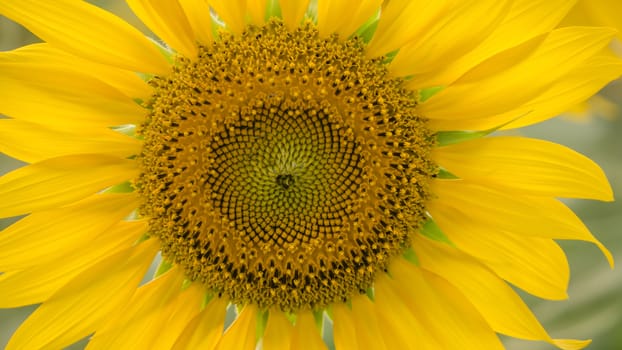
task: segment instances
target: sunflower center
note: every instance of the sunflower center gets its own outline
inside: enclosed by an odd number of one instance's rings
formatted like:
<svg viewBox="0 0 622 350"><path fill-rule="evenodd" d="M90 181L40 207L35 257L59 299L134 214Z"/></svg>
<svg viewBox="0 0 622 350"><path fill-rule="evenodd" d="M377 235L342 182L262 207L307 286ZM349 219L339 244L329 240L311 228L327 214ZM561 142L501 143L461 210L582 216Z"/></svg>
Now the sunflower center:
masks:
<svg viewBox="0 0 622 350"><path fill-rule="evenodd" d="M145 140L140 160L141 172L135 184L144 201L140 213L150 218L150 231L160 239L164 258L182 266L189 279L203 283L215 293L227 296L234 303L254 303L261 307L278 307L285 311L321 308L336 302L342 302L371 288L376 274L386 269L391 258L401 254L425 218L425 202L428 197L428 184L436 169L428 157L434 140L424 120L416 112L416 100L412 93L402 88L399 80L390 78L381 60L365 58L363 44L358 39L322 38L312 23L290 32L277 20L260 27L250 26L240 35L223 34L211 47L200 47L198 58L177 57L172 74L152 79L155 92L150 104L150 114L140 131Z"/></svg>

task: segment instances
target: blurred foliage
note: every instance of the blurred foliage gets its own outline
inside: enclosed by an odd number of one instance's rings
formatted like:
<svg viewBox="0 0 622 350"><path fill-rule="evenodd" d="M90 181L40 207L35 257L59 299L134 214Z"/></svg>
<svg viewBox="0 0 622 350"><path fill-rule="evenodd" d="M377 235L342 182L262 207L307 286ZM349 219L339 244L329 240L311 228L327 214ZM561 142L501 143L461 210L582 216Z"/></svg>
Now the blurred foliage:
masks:
<svg viewBox="0 0 622 350"><path fill-rule="evenodd" d="M568 256L572 273L569 289L569 301L546 301L521 293L525 299L553 337L564 338L593 339L590 350L603 350L622 349L622 274L619 269L612 271L597 247L581 242L560 242ZM602 166L609 178L616 194L622 196L622 118L622 113L612 119L596 115L580 121L558 118L530 127L513 132L532 137L550 140L570 147L588 156ZM620 231L622 227L622 201L612 203L572 200L567 202L584 221L591 230L612 252L616 261L622 262L622 244L620 238ZM4 18L0 18L0 50L7 50L38 41L32 34ZM17 309L0 310L0 347L4 347L11 334L36 306L30 306ZM149 33L145 26L129 11L125 2L119 0L90 2L110 9L143 31ZM549 344L529 342L502 337L509 350L530 349L536 350L553 349ZM602 94L622 108L622 83L612 83ZM23 164L0 154L0 175ZM10 224L10 220L0 220L0 229ZM84 341L70 348L79 349L83 347Z"/></svg>

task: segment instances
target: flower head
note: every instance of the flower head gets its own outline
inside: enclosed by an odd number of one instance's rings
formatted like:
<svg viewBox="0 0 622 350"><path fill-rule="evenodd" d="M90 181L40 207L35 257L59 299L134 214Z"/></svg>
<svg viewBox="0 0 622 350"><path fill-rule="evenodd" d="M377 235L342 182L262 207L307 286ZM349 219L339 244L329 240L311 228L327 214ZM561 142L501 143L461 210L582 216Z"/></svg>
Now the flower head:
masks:
<svg viewBox="0 0 622 350"><path fill-rule="evenodd" d="M0 54L0 112L8 116L0 125L0 151L30 164L0 177L0 217L29 214L0 233L0 307L42 304L14 334L8 348L61 348L90 335L89 348L238 349L323 349L332 341L338 349L371 348L502 349L497 333L525 339L546 341L562 349L580 349L590 341L552 339L507 283L546 299L565 299L568 274L566 258L554 239L586 240L597 245L611 262L611 255L557 197L612 200L612 193L604 174L591 160L558 144L520 137L487 136L494 131L530 125L552 117L586 99L622 73L622 63L605 50L614 34L610 29L582 27L556 28L571 6L568 1L276 1L128 0L131 9L163 42L148 39L114 15L81 1L3 0L0 13L23 25L46 42ZM162 259L154 276L139 284L157 253Z"/></svg>

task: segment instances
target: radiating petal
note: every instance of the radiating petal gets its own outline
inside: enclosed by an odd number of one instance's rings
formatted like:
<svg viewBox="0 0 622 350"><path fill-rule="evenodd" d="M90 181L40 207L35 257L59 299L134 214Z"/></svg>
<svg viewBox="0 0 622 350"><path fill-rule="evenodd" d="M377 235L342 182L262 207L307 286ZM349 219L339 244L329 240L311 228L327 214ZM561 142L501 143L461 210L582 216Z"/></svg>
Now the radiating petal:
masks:
<svg viewBox="0 0 622 350"><path fill-rule="evenodd" d="M289 30L293 30L299 26L309 5L309 0L298 0L294 1L290 0L279 0L283 21Z"/></svg>
<svg viewBox="0 0 622 350"><path fill-rule="evenodd" d="M154 326L154 320L181 291L181 287L183 280L183 274L178 268L175 267L155 279L139 287L132 296L126 308L120 309L110 316L106 323L99 327L89 343L88 349L137 349L139 345L144 345L149 342L152 335L148 333L149 328Z"/></svg>
<svg viewBox="0 0 622 350"><path fill-rule="evenodd" d="M97 264L103 259L129 247L137 241L139 237L145 233L147 229L145 222L121 222L106 230L93 239L88 245L77 248L51 263L47 263L43 260L39 261L36 255L31 256L31 266L18 271L10 271L0 275L0 308L12 308L44 302L64 285L77 275ZM57 253L53 249L47 252Z"/></svg>
<svg viewBox="0 0 622 350"><path fill-rule="evenodd" d="M327 348L321 337L319 329L317 328L313 314L309 311L297 311L296 323L295 325L291 343L290 350L306 349L309 350L327 350Z"/></svg>
<svg viewBox="0 0 622 350"><path fill-rule="evenodd" d="M170 349L183 330L194 316L199 313L205 294L203 286L196 283L185 289L181 289L184 276L183 271L174 267L163 275L139 288L126 308L111 316L109 323L97 330L87 349Z"/></svg>
<svg viewBox="0 0 622 350"><path fill-rule="evenodd" d="M486 0L465 0L456 2L445 14L421 35L414 38L402 47L388 66L391 73L397 76L407 76L441 70L447 65L456 60L475 47L495 30L500 22L504 19L512 5L512 1Z"/></svg>
<svg viewBox="0 0 622 350"><path fill-rule="evenodd" d="M106 128L85 131L84 133L66 132L49 128L45 126L20 120L8 119L0 119L0 152L17 159L30 163L42 161L46 159L75 154L77 150L82 153L99 153L124 158L138 154L141 148L141 141Z"/></svg>
<svg viewBox="0 0 622 350"><path fill-rule="evenodd" d="M390 279L386 274L382 274L376 277L374 284L375 297L374 302L379 322L379 326L385 342L389 349L433 350L442 349L441 345L430 333L428 325L424 324L417 318L417 314L412 312L407 306L405 300L397 294L397 291Z"/></svg>
<svg viewBox="0 0 622 350"><path fill-rule="evenodd" d="M559 26L585 25L590 26L604 26L621 29L622 27L622 19L619 15L622 11L622 3L617 1L603 0L583 0L577 2L568 15ZM618 32L617 35L620 40L622 40L622 33Z"/></svg>
<svg viewBox="0 0 622 350"><path fill-rule="evenodd" d="M152 43L137 30L116 16L84 1L66 0L49 1L45 0L3 0L0 4L0 14L5 16L21 24L45 41L76 55L98 62L134 71L162 74L166 73L171 69L164 57Z"/></svg>
<svg viewBox="0 0 622 350"><path fill-rule="evenodd" d="M419 268L402 259L396 259L389 269L394 279L388 283L393 284L395 290L405 303L438 342L441 349L471 349L475 350L482 349L504 349L495 333L478 312L461 293L448 283L427 274Z"/></svg>
<svg viewBox="0 0 622 350"><path fill-rule="evenodd" d="M317 4L318 28L320 35L325 37L334 33L339 34L341 38L346 39L368 20L379 11L383 0L364 0L360 1L340 0L318 0Z"/></svg>
<svg viewBox="0 0 622 350"><path fill-rule="evenodd" d="M160 38L178 52L184 56L190 58L196 57L198 51L195 41L194 33L178 0L125 0L132 10L141 20L147 26ZM209 13L205 15L209 18Z"/></svg>
<svg viewBox="0 0 622 350"><path fill-rule="evenodd" d="M604 87L613 80L620 77L622 73L622 63L619 58L611 55L593 56L578 67L552 84L550 88L540 94L532 100L519 107L489 118L470 120L434 121L433 125L437 130L450 129L485 129L499 127L499 120L514 120L500 129L508 129L522 127L537 123L559 115L569 110L570 106L575 106L585 101Z"/></svg>
<svg viewBox="0 0 622 350"><path fill-rule="evenodd" d="M225 332L222 337L216 345L215 349L222 350L254 350L256 343L256 330L258 311L257 307L252 304L247 305L241 310L236 319Z"/></svg>
<svg viewBox="0 0 622 350"><path fill-rule="evenodd" d="M356 333L354 326L354 321L352 313L348 306L341 303L337 303L332 306L333 332L333 336L336 350L358 349L362 348L358 345Z"/></svg>
<svg viewBox="0 0 622 350"><path fill-rule="evenodd" d="M111 99L107 97L98 95L92 88L84 85L89 80L67 84L75 89L58 88L55 84L46 84L44 77L37 85L33 85L26 81L11 79L0 76L0 113L13 118L41 124L51 127L73 130L81 130L96 127L107 127L128 124L140 124L148 112L128 98ZM84 90L76 90L80 84L84 86ZM94 85L101 85L99 82Z"/></svg>
<svg viewBox="0 0 622 350"><path fill-rule="evenodd" d="M77 79L85 79L90 83L85 86L91 90L98 87L104 90L99 93L105 92L110 98L120 99L118 93L112 91L111 87L119 91L131 100L137 98L145 100L151 96L153 89L142 79L135 72L94 62L68 53L47 43L39 43L25 46L15 50L0 52L0 68L6 77L13 75L18 81L28 81L32 84L43 84L42 80L48 85L58 88L65 88L66 84L77 84L82 83L68 80L73 76ZM59 75L65 77L62 84L56 79ZM71 76L66 76L65 72L70 72ZM87 86L91 84L96 86Z"/></svg>
<svg viewBox="0 0 622 350"><path fill-rule="evenodd" d="M208 45L213 41L212 34L212 21L209 6L207 0L178 0L194 33L194 36L199 43L203 45Z"/></svg>
<svg viewBox="0 0 622 350"><path fill-rule="evenodd" d="M597 240L593 236L578 217L563 204L554 198L530 196L523 196L498 190L484 185L475 184L464 181L437 181L432 184L432 190L438 198L431 200L428 206L429 211L441 228L451 225L471 225L476 229L502 231L515 234L555 239L562 239L583 240L593 243L599 247L613 267L613 259L611 253Z"/></svg>
<svg viewBox="0 0 622 350"><path fill-rule="evenodd" d="M523 194L557 197L583 198L604 200L608 201L613 199L612 190L604 173L592 160L566 147L548 141L519 137L486 137L438 148L433 151L434 160L453 174L470 182L484 183L488 185Z"/></svg>
<svg viewBox="0 0 622 350"><path fill-rule="evenodd" d="M246 6L247 0L210 0L209 2L210 6L214 9L217 14L225 23L227 28L234 33L241 34L246 24L245 20L246 16Z"/></svg>
<svg viewBox="0 0 622 350"><path fill-rule="evenodd" d="M518 338L533 340L540 340L554 343L560 348L569 350L574 348L566 345L574 344L587 345L590 341L571 341L565 344L565 340L552 340L529 309L513 290L499 277L470 257L444 243L440 243L418 236L413 243L413 248L416 252L422 268L431 272L448 281L464 295L479 312L492 328L497 332Z"/></svg>
<svg viewBox="0 0 622 350"><path fill-rule="evenodd" d="M20 168L0 177L0 217L9 217L60 206L79 200L106 188L133 178L136 174L136 165L134 161L122 159L105 155L73 155L49 159Z"/></svg>
<svg viewBox="0 0 622 350"><path fill-rule="evenodd" d="M443 16L448 7L448 2L443 0L432 1L416 0L391 0L382 12L377 29L372 39L366 49L368 56L373 57L384 55L401 47L412 39L426 32L429 27Z"/></svg>
<svg viewBox="0 0 622 350"><path fill-rule="evenodd" d="M173 347L174 350L189 350L198 349L213 350L223 334L226 311L228 303L225 299L214 297L207 305L204 310L197 314L180 335Z"/></svg>
<svg viewBox="0 0 622 350"><path fill-rule="evenodd" d="M82 272L59 290L28 317L16 331L9 342L6 350L20 349L63 348L84 337L94 332L109 315L115 309L124 307L129 300L149 266L158 249L158 243L152 239L109 257L98 264Z"/></svg>
<svg viewBox="0 0 622 350"><path fill-rule="evenodd" d="M352 320L356 332L357 342L360 350L383 350L398 349L396 348L387 347L385 343L392 344L385 339L393 335L389 334L385 335L381 331L379 324L380 322L375 309L377 306L365 295L357 295L352 298Z"/></svg>
<svg viewBox="0 0 622 350"><path fill-rule="evenodd" d="M442 230L452 242L463 251L475 257L505 280L526 291L541 298L556 300L566 299L570 273L567 259L563 251L556 242L550 239L520 235L509 234L497 231L487 231L481 227L472 228L467 224L457 227L443 223Z"/></svg>
<svg viewBox="0 0 622 350"><path fill-rule="evenodd" d="M196 315L200 312L202 304L205 299L205 286L199 283L194 283L185 289L168 305L167 310L158 317L157 327L152 329L148 337L149 341L146 348L156 350L170 350L178 338L183 332L186 327ZM133 335L137 332L131 332Z"/></svg>
<svg viewBox="0 0 622 350"><path fill-rule="evenodd" d="M564 16L577 0L514 0L510 10L503 20L487 38L469 52L437 70L425 74L412 77L409 86L414 89L428 87L449 85L469 70L487 59L503 51L516 46L555 28Z"/></svg>
<svg viewBox="0 0 622 350"><path fill-rule="evenodd" d="M137 196L133 194L111 194L95 195L66 207L53 209L34 213L18 221L2 231L0 235L0 249L3 253L0 257L0 271L15 270L52 262L81 247L86 246L103 232L117 223L132 212L137 206L139 202Z"/></svg>
<svg viewBox="0 0 622 350"><path fill-rule="evenodd" d="M614 33L611 29L603 28L569 27L555 30L548 34L497 55L477 66L454 83L433 96L421 105L421 112L431 119L431 126L435 128L434 119L446 120L475 119L493 116L521 106L548 89L554 83L603 49L611 40ZM498 125L510 121L498 119Z"/></svg>
<svg viewBox="0 0 622 350"><path fill-rule="evenodd" d="M293 331L293 325L283 312L276 308L270 310L262 342L262 349L289 350Z"/></svg>
<svg viewBox="0 0 622 350"><path fill-rule="evenodd" d="M267 10L268 0L255 0L251 1L247 1L246 5L247 7L247 12L251 23L255 25L261 25L265 23L265 19Z"/></svg>

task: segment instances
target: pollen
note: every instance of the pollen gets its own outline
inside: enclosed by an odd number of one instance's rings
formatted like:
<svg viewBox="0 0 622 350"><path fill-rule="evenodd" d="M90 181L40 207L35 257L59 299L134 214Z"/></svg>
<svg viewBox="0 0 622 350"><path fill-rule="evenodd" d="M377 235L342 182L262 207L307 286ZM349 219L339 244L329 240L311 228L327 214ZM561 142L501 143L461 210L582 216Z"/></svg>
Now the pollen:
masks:
<svg viewBox="0 0 622 350"><path fill-rule="evenodd" d="M139 132L145 143L139 159L140 173L135 185L143 200L139 213L150 219L150 233L161 240L163 257L182 267L188 279L205 284L208 289L238 304L254 304L262 308L277 307L284 311L317 310L337 302L344 302L372 288L376 274L386 270L391 259L401 254L426 218L429 182L437 170L429 155L435 140L424 119L417 114L417 97L401 87L402 81L389 76L381 59L367 59L363 42L357 38L321 37L311 22L291 32L276 19L263 26L248 26L241 35L221 33L220 40L199 49L198 57L190 59L178 56L172 74L151 79L155 92L148 105L149 115Z"/></svg>

